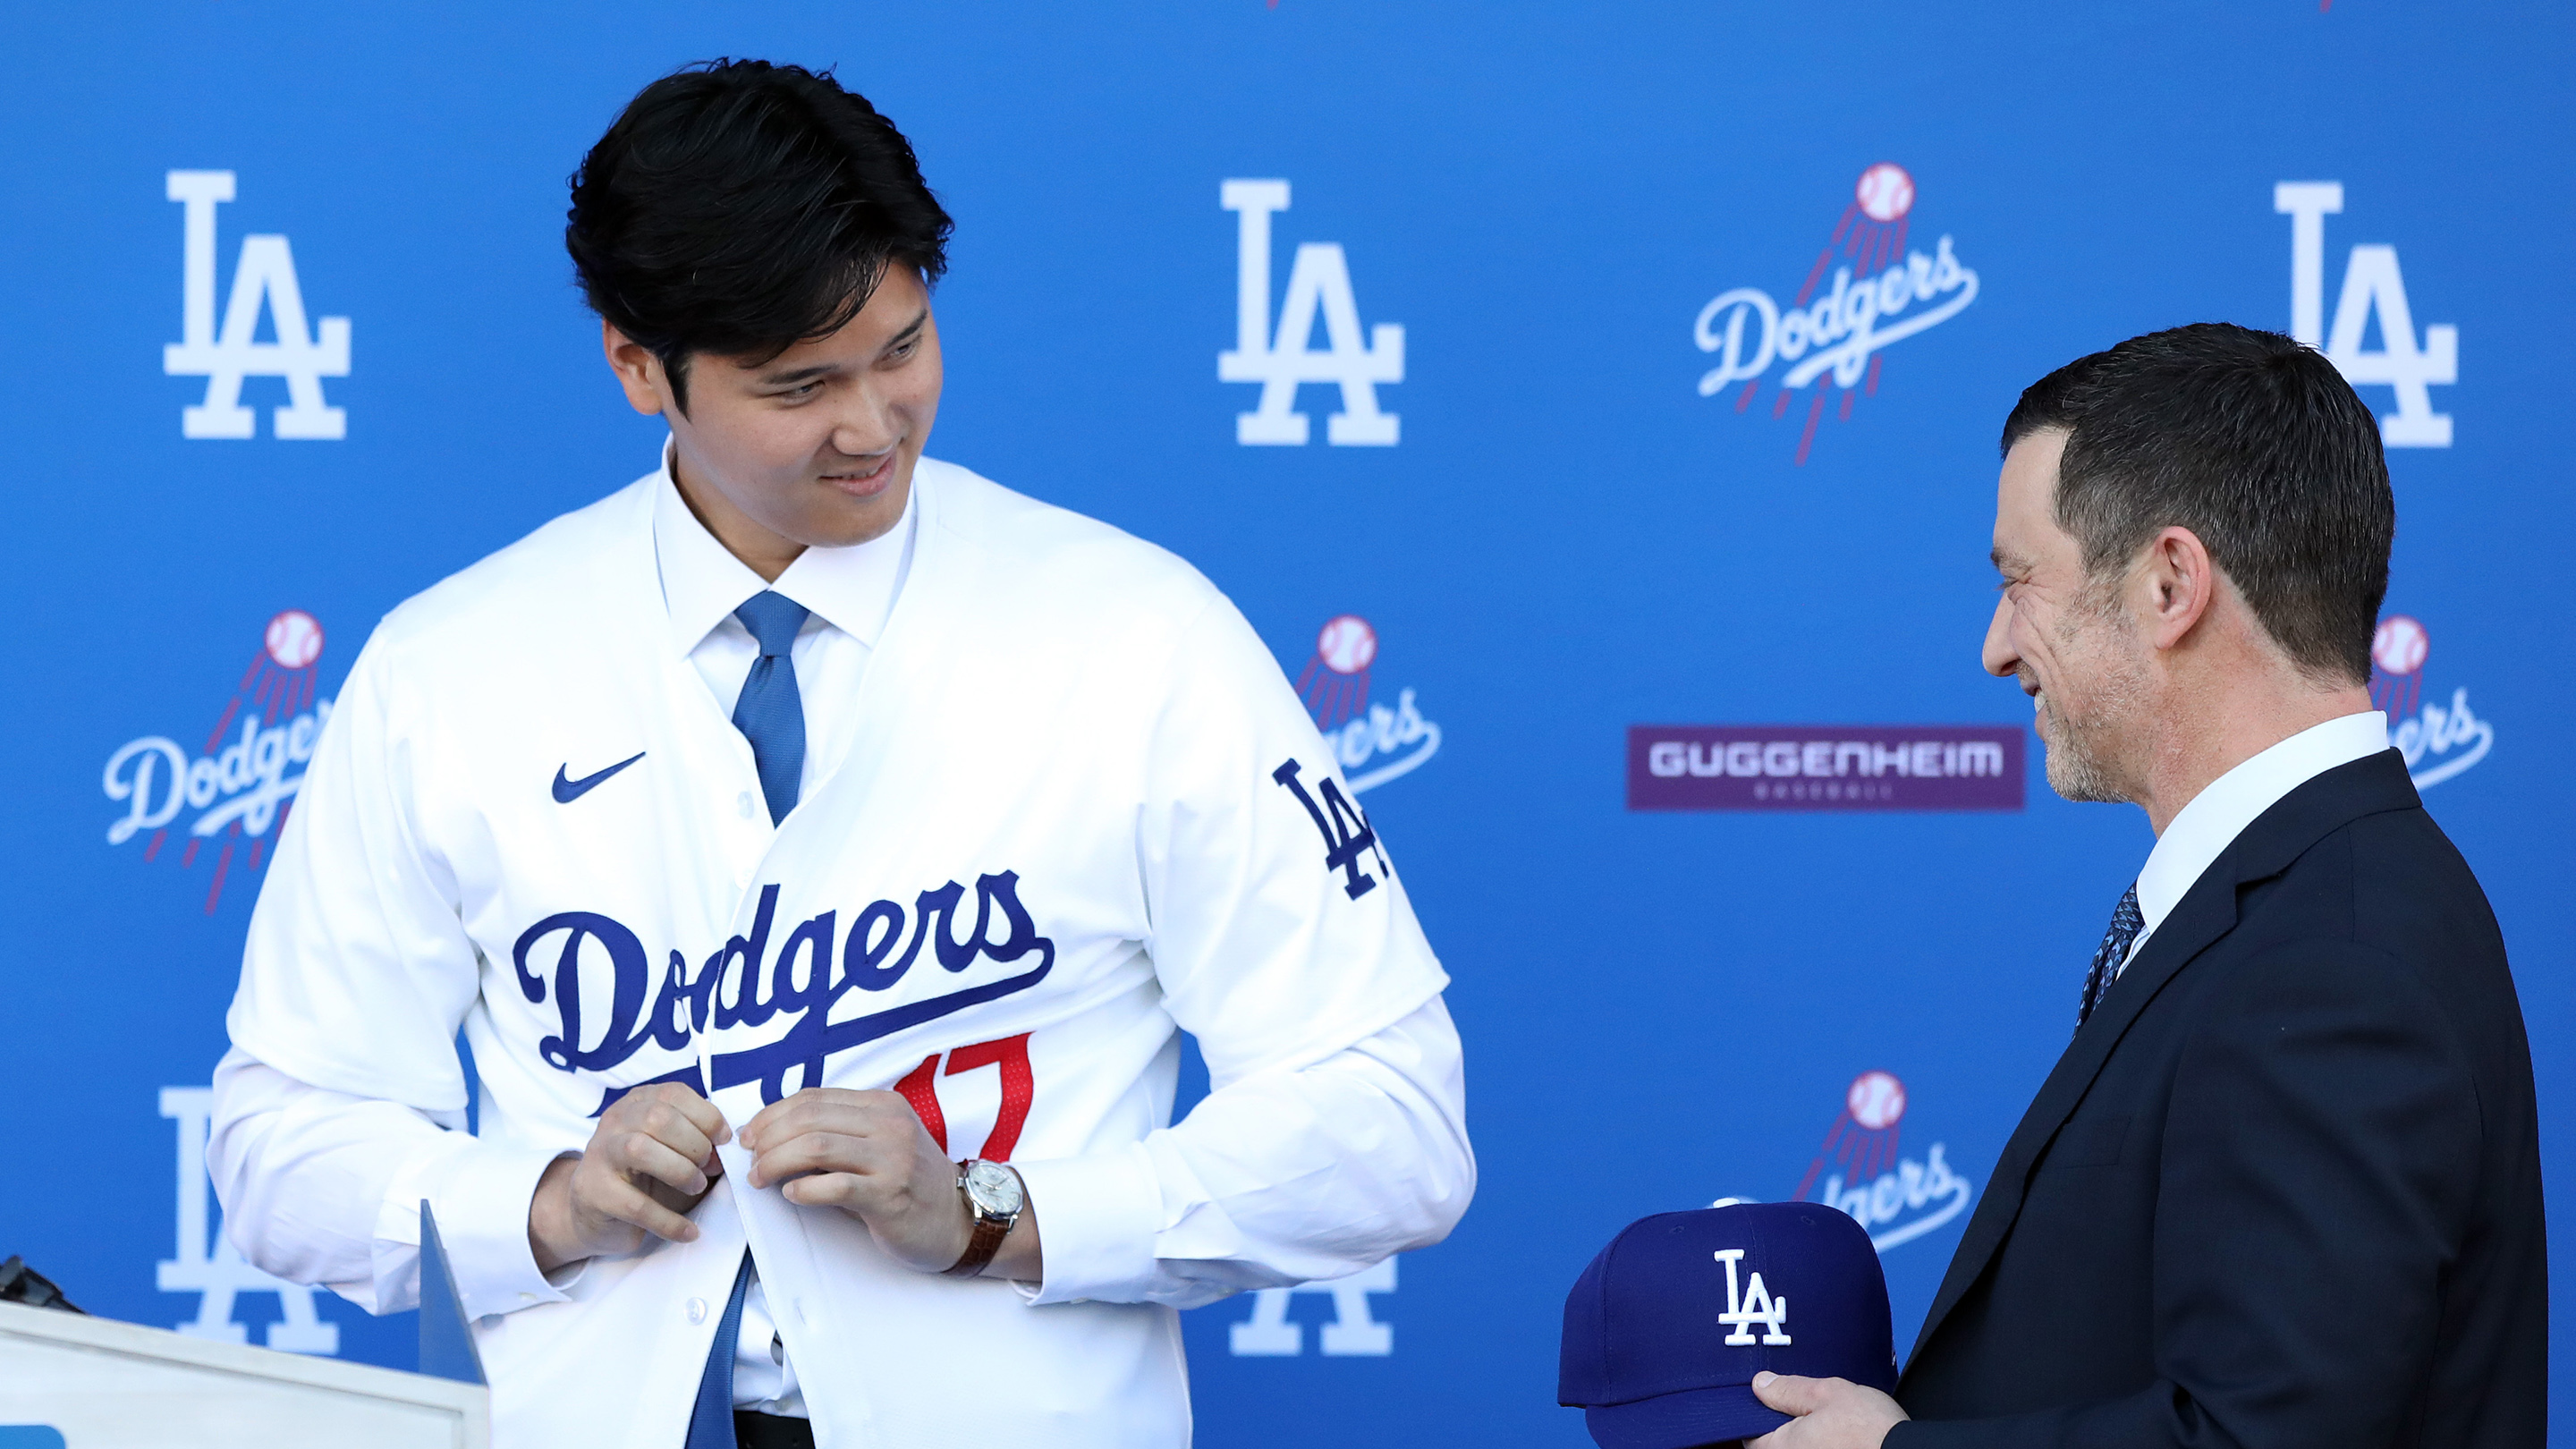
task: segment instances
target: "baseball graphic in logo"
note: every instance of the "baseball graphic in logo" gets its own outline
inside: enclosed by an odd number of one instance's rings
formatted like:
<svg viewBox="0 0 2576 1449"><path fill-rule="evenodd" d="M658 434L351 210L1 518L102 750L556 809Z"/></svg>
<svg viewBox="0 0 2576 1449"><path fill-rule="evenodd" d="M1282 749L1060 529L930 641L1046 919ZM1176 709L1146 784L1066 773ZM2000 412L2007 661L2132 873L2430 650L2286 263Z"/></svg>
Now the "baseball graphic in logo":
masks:
<svg viewBox="0 0 2576 1449"><path fill-rule="evenodd" d="M1377 637L1374 629L1364 618L1346 613L1329 620L1319 633L1315 655L1329 670L1345 676L1355 675L1368 668L1377 654Z"/></svg>
<svg viewBox="0 0 2576 1449"><path fill-rule="evenodd" d="M1890 162L1881 162L1871 166L1861 174L1855 189L1856 201L1863 213L1873 220L1882 223L1893 222L1910 211L1915 196L1912 177L1902 167Z"/></svg>
<svg viewBox="0 0 2576 1449"><path fill-rule="evenodd" d="M1877 1132L1894 1127L1904 1114L1906 1098L1902 1081L1886 1071L1872 1070L1857 1077L1847 1091L1847 1109L1852 1120L1867 1131Z"/></svg>
<svg viewBox="0 0 2576 1449"><path fill-rule="evenodd" d="M265 631L265 646L269 658L282 670L300 670L311 666L321 653L324 641L323 631L314 616L302 610L290 609L279 613L270 620Z"/></svg>
<svg viewBox="0 0 2576 1449"><path fill-rule="evenodd" d="M2393 614L2381 622L2374 633L2371 649L2371 657L2380 670L2393 677L2414 675L2422 667L2428 651L2428 635L2422 624L2410 616Z"/></svg>

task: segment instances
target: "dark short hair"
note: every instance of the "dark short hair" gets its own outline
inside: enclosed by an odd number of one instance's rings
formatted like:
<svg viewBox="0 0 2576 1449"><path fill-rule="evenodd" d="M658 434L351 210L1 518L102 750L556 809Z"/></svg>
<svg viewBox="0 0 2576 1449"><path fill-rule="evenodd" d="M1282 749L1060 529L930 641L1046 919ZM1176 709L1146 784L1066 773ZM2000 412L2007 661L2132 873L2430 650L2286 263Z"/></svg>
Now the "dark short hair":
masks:
<svg viewBox="0 0 2576 1449"><path fill-rule="evenodd" d="M925 184L909 141L863 97L843 89L830 74L756 60L720 60L690 66L647 85L628 105L572 177L566 243L589 303L604 319L663 359L684 409L687 359L698 352L763 362L798 342L836 332L863 308L889 265L906 265L930 283L943 274L951 220Z"/></svg>
<svg viewBox="0 0 2576 1449"><path fill-rule="evenodd" d="M2370 647L2385 589L2396 515L2376 418L2328 359L2286 335L2206 322L2144 335L2062 366L2025 390L2003 426L2003 452L2035 432L2055 428L2068 434L2055 493L2055 519L2081 546L2088 576L2097 579L2125 564L2165 526L2188 528L2241 591L2260 624L2301 669L2315 677L2362 683L2370 676Z"/></svg>

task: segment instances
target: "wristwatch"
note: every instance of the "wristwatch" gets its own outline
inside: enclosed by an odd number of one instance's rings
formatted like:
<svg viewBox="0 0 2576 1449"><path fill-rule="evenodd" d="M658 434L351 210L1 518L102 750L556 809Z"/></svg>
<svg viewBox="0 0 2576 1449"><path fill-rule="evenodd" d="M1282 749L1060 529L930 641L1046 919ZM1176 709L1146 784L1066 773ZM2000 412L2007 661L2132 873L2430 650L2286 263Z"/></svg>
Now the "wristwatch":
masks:
<svg viewBox="0 0 2576 1449"><path fill-rule="evenodd" d="M1021 1181L1013 1170L1001 1163L972 1159L959 1162L958 1187L974 1222L974 1232L961 1258L944 1272L946 1276L974 1277L990 1264L1025 1209L1025 1197Z"/></svg>

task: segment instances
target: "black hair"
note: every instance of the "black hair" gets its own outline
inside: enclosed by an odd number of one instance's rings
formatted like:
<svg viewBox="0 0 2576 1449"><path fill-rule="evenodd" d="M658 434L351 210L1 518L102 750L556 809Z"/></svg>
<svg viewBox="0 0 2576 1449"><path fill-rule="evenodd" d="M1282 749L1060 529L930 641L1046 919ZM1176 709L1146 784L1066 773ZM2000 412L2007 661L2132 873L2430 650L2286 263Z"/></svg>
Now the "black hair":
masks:
<svg viewBox="0 0 2576 1449"><path fill-rule="evenodd" d="M633 99L572 176L566 242L588 302L605 320L661 358L684 411L687 360L697 352L764 362L798 342L836 332L864 307L890 264L909 267L928 284L943 274L951 219L924 183L911 144L867 99L843 89L829 73L755 60L720 60L692 65L649 84Z"/></svg>
<svg viewBox="0 0 2576 1449"><path fill-rule="evenodd" d="M2067 433L2054 499L2056 521L2081 545L2087 577L2098 581L2133 558L2163 527L2190 529L2244 596L2261 626L2302 671L2316 678L2359 684L2369 678L2371 642L2386 586L2396 516L2377 420L2329 360L2286 335L2206 322L2136 337L2061 367L2025 390L2003 426L2002 451L2043 429Z"/></svg>

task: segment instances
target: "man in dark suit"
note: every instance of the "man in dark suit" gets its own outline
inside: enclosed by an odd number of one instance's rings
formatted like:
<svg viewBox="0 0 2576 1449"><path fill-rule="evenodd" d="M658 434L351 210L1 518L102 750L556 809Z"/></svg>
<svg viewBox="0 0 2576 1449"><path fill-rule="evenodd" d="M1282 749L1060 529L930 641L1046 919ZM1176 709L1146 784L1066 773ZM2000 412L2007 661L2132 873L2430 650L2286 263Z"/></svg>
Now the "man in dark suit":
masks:
<svg viewBox="0 0 2576 1449"><path fill-rule="evenodd" d="M1984 661L2034 697L2050 783L2067 797L2143 806L2159 838L2085 975L2077 1033L2003 1151L1892 1397L1842 1380L1772 1378L1756 1392L1796 1420L1754 1444L1773 1449L1939 1449L1943 1446L2536 1446L2545 1441L2547 1279L2533 1084L2526 1037L2499 930L2473 874L2422 806L2365 688L2395 517L2375 420L2327 360L2287 338L2214 323L2140 337L2060 369L2026 391L2006 424L1993 558L2005 578Z"/></svg>

